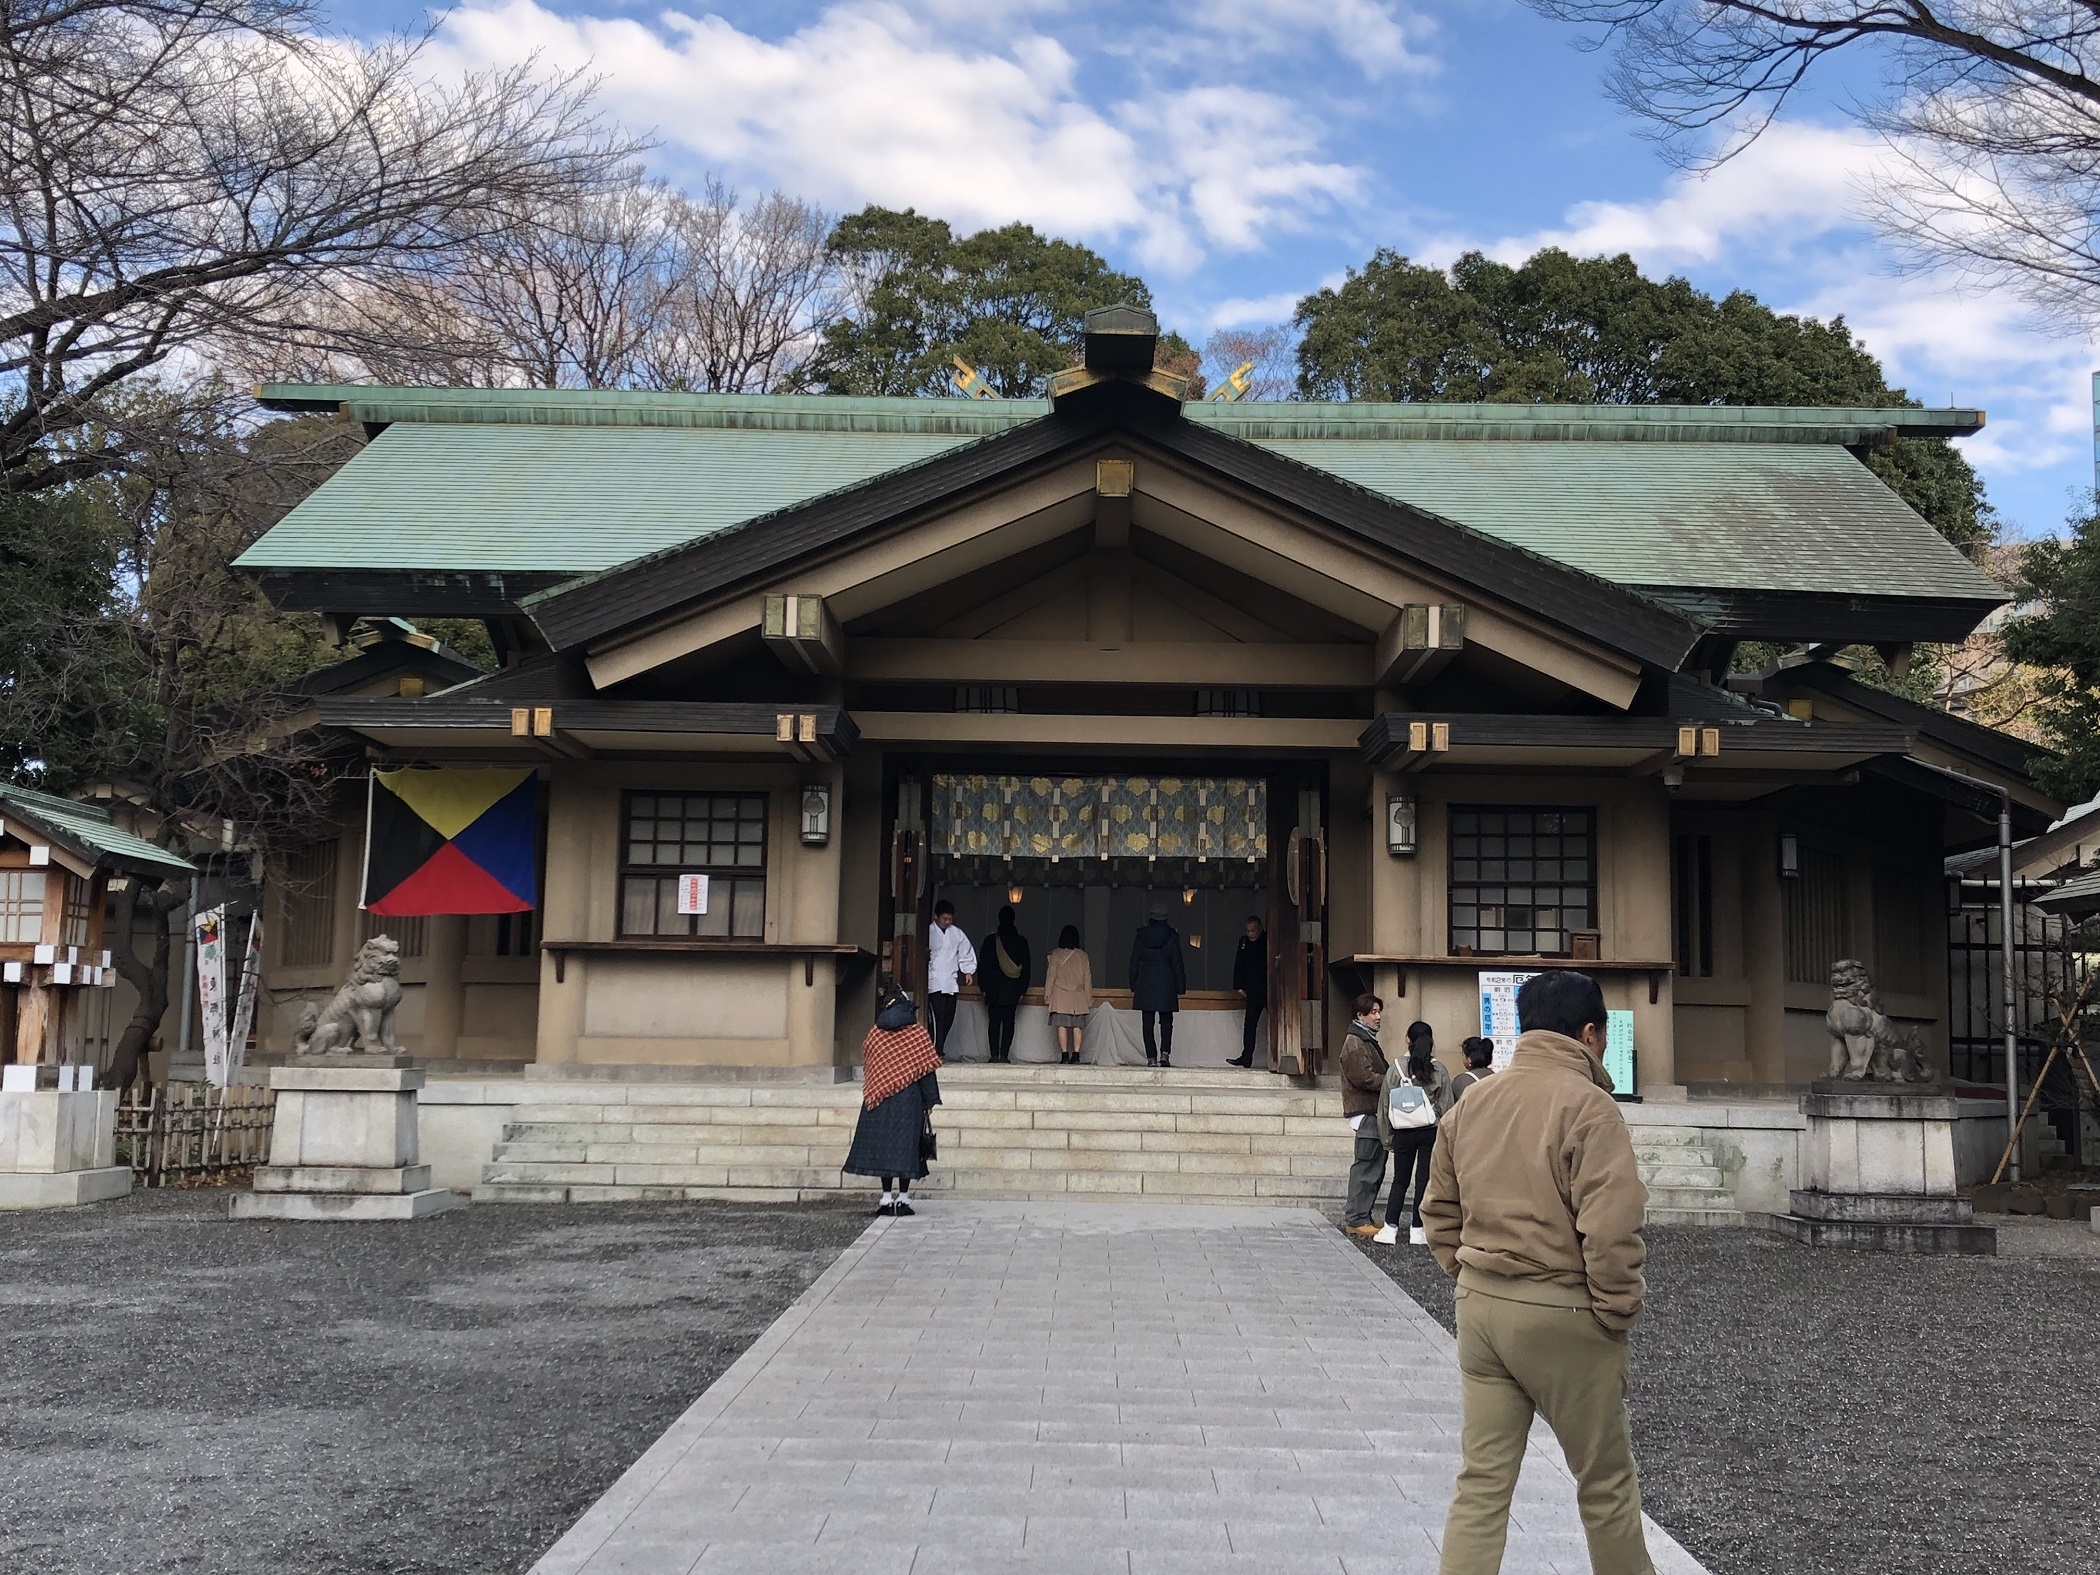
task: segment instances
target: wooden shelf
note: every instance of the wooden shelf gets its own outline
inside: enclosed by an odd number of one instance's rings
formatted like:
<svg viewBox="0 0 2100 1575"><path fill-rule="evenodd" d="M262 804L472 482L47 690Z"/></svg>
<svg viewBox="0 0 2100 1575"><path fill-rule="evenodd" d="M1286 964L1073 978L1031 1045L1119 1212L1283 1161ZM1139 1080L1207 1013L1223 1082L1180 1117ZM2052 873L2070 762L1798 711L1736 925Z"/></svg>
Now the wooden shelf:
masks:
<svg viewBox="0 0 2100 1575"><path fill-rule="evenodd" d="M1530 955L1491 955L1469 956L1377 954L1358 954L1336 960L1330 967L1384 965L1400 967L1398 994L1405 998L1407 967L1500 971L1541 971L1549 969L1573 969L1591 973L1632 973L1648 975L1650 1005L1658 1003L1661 977L1675 972L1675 962L1664 960L1579 959Z"/></svg>

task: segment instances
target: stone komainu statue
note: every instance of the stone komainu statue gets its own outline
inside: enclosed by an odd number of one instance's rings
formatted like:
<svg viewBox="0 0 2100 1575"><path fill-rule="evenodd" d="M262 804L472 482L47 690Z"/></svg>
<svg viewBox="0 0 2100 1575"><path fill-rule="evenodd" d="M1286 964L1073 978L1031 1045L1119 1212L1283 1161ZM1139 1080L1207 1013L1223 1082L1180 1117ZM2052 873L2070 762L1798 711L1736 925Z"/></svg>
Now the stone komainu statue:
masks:
<svg viewBox="0 0 2100 1575"><path fill-rule="evenodd" d="M381 934L367 941L360 949L346 981L323 1009L308 1005L294 1042L295 1053L319 1055L356 1049L383 1054L402 1053L394 1040L394 1015L403 994L399 979L399 944L392 938Z"/></svg>
<svg viewBox="0 0 2100 1575"><path fill-rule="evenodd" d="M1922 1038L1914 1027L1898 1027L1886 1017L1866 966L1858 960L1840 960L1833 965L1831 975L1831 1003L1825 1020L1833 1042L1829 1076L1857 1081L1919 1082L1930 1079Z"/></svg>

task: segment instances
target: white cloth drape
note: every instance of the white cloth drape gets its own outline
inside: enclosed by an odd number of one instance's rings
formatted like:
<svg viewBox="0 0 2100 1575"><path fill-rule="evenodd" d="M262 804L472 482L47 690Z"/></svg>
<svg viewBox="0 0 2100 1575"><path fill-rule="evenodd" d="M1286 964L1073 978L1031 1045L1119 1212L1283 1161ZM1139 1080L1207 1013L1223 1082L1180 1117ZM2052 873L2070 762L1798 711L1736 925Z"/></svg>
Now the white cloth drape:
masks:
<svg viewBox="0 0 2100 1575"><path fill-rule="evenodd" d="M1221 1066L1241 1053L1244 1015L1241 1011L1184 1011L1176 1014L1172 1057L1176 1066ZM1145 1065L1140 1013L1103 1004L1093 1008L1082 1043L1082 1060L1093 1065ZM951 1062L981 1063L989 1060L987 1015L981 1001L958 1001L955 1020L946 1044L945 1059ZM1024 1004L1017 1012L1012 1058L1015 1063L1054 1064L1058 1059L1057 1040L1044 1007Z"/></svg>

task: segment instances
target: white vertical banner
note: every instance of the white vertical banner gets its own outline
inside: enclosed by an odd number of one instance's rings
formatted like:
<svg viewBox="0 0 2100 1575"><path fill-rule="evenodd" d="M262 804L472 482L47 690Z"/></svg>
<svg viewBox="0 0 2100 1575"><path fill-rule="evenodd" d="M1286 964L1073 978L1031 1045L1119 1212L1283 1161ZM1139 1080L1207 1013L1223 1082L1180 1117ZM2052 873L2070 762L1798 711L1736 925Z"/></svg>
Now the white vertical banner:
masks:
<svg viewBox="0 0 2100 1575"><path fill-rule="evenodd" d="M263 923L260 910L251 917L240 973L232 1021L227 1036L227 1055L229 1074L237 1073L244 1064L248 1037L254 1018L259 978Z"/></svg>
<svg viewBox="0 0 2100 1575"><path fill-rule="evenodd" d="M198 987L199 1022L209 1085L224 1089L229 1083L226 1004L225 909L223 904L197 914L193 920Z"/></svg>
<svg viewBox="0 0 2100 1575"><path fill-rule="evenodd" d="M1492 1040L1494 1045L1493 1068L1498 1071L1506 1068L1513 1053L1515 1042L1522 1030L1516 1003L1517 992L1525 981L1535 976L1536 971L1484 971L1479 974L1481 1006L1481 1035Z"/></svg>

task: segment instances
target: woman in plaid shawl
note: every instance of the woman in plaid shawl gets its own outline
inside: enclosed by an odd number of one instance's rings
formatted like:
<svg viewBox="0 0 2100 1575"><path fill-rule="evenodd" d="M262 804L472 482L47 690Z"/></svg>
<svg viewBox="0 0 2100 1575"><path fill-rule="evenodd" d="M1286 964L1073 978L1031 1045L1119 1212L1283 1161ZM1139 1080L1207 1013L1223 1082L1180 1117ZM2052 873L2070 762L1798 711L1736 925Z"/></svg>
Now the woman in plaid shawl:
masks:
<svg viewBox="0 0 2100 1575"><path fill-rule="evenodd" d="M893 985L884 990L875 1022L864 1043L863 1105L852 1146L842 1168L847 1173L881 1178L884 1188L877 1215L913 1215L908 1184L928 1173L921 1135L930 1129L930 1109L941 1102L936 1072L942 1062L908 995Z"/></svg>

